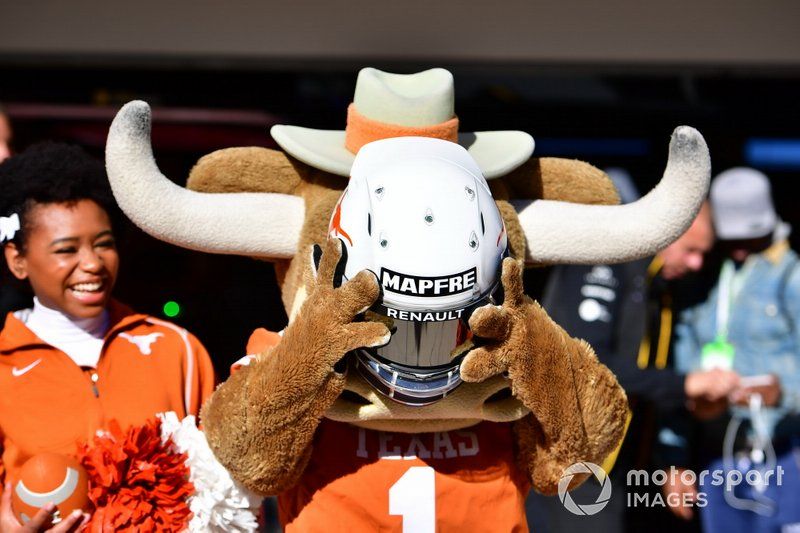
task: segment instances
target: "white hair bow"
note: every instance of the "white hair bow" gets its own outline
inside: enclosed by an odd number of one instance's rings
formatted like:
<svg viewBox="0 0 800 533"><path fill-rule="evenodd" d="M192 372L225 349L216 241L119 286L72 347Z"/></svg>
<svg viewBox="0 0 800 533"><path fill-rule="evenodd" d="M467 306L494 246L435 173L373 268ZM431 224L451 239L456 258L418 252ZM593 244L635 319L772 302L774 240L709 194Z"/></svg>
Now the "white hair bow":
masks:
<svg viewBox="0 0 800 533"><path fill-rule="evenodd" d="M8 217L0 217L0 242L6 242L14 238L15 234L20 228L20 224L18 214L15 213Z"/></svg>

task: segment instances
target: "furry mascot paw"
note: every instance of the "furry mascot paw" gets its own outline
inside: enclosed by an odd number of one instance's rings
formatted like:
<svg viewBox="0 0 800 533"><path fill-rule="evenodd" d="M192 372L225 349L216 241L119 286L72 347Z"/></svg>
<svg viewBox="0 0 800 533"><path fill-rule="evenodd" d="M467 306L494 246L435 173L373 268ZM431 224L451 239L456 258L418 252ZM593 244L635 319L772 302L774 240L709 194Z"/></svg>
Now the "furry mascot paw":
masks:
<svg viewBox="0 0 800 533"><path fill-rule="evenodd" d="M340 287L334 288L337 266L341 258L341 242L337 239L328 239L317 269L314 260L308 262L305 274L309 295L295 320L285 331L280 344L261 354L252 362L223 383L203 408L202 416L211 448L236 478L249 488L261 494L276 494L294 482L303 468L311 451L310 442L319 420L344 389L345 375L335 369L338 362L350 351L358 347L385 344L391 335L384 324L373 322L353 322L354 318L370 306L379 295L380 289L374 274L363 271ZM261 429L266 427L278 438L261 439ZM242 432L230 433L231 424L244 428Z"/></svg>
<svg viewBox="0 0 800 533"><path fill-rule="evenodd" d="M469 352L460 366L462 378L468 382L480 382L499 374L508 375L512 392L532 413L515 424L520 439L522 466L530 475L535 489L546 494L556 494L559 479L565 468L579 461L602 462L624 435L626 397L619 389L613 374L598 362L589 344L569 337L563 329L553 322L539 304L524 295L522 285L522 262L506 257L502 267L502 280L505 296L502 306L487 305L475 311L469 322L474 335L489 342ZM564 416L565 413L582 413L579 417ZM565 387L571 382L576 384L575 388ZM578 485L584 476L572 482ZM584 394L594 389L595 394Z"/></svg>
<svg viewBox="0 0 800 533"><path fill-rule="evenodd" d="M528 405L531 399L526 392L532 382L541 377L536 372L536 366L542 367L550 362L543 357L558 346L538 346L533 342L539 338L533 333L542 316L546 316L543 310L529 298L525 296L522 287L522 262L511 258L505 258L502 264L502 283L505 295L502 306L487 305L476 310L471 317L469 323L472 331L477 337L491 341L487 346L475 348L468 353L461 365L461 375L466 382L480 382L500 373L506 373L512 382L512 392Z"/></svg>
<svg viewBox="0 0 800 533"><path fill-rule="evenodd" d="M326 241L324 250L315 245L312 253L321 252L318 268L314 257L306 266L305 283L309 294L294 322L286 329L282 343L288 352L308 355L311 359L302 363L321 370L320 378L324 380L337 373L334 369L345 354L357 348L378 346L387 343L391 335L385 325L377 322L357 322L353 320L374 304L380 293L380 287L376 277L371 271L361 271L352 279L341 285L341 272L336 272L342 256L341 240L330 238Z"/></svg>

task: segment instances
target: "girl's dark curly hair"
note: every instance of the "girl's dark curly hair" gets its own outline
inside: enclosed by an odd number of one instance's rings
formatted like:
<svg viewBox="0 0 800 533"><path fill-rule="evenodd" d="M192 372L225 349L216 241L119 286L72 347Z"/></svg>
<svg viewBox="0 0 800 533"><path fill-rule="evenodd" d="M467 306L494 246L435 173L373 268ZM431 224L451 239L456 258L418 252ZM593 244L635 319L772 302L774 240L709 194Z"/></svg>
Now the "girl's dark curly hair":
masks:
<svg viewBox="0 0 800 533"><path fill-rule="evenodd" d="M107 212L114 227L120 221L120 213L113 197L103 163L88 155L81 147L62 143L46 142L33 145L23 152L0 163L0 216L7 217L16 213L20 221L20 227L12 241L24 251L26 235L31 226L30 213L33 207L39 204L60 203L72 204L85 199L93 200Z"/></svg>

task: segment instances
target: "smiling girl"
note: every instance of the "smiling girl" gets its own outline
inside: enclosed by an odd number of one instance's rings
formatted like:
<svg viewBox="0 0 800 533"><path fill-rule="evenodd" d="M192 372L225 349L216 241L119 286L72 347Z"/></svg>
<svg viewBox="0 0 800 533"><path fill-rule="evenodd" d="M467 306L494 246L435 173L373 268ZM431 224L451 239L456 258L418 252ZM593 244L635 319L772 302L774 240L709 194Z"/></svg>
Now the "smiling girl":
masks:
<svg viewBox="0 0 800 533"><path fill-rule="evenodd" d="M8 269L15 278L29 283L34 295L33 308L9 314L0 336L0 474L6 484L0 508L0 531L14 531L22 527L10 513L10 485L22 464L33 455L47 451L74 455L77 442L88 440L113 419L124 427L142 423L159 412L174 411L181 417L198 414L202 401L212 393L214 384L213 366L205 349L194 336L176 325L133 311L111 298L120 263L114 236L114 221L117 211L102 164L75 147L61 144L42 144L0 164L0 234ZM26 532L46 528L52 516L44 508L28 525ZM53 531L71 531L87 518L78 515L64 519Z"/></svg>

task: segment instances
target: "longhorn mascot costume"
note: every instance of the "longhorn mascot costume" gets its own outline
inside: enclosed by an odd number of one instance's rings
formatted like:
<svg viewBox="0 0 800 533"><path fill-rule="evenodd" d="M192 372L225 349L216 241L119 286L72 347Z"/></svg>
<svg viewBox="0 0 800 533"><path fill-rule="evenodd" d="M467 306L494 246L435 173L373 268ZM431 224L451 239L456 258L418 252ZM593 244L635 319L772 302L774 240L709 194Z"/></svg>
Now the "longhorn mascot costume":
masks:
<svg viewBox="0 0 800 533"><path fill-rule="evenodd" d="M359 76L345 131L324 131L276 125L270 133L283 149L231 148L207 155L192 169L187 189L174 185L158 171L150 145L150 109L145 102L131 102L122 108L111 127L107 147L107 168L119 205L138 226L166 242L201 251L257 257L274 262L290 322L281 335L261 335L262 350L221 385L204 407L202 421L213 451L234 477L260 494L279 495L280 518L289 531L525 531L524 498L530 487L548 495L557 492L564 470L578 462L601 463L623 437L627 406L623 390L585 342L569 337L522 289L522 264L620 262L652 255L677 238L690 225L706 192L710 173L709 155L701 134L689 127L678 127L672 136L666 170L660 184L638 202L620 207L611 181L598 169L579 161L531 157L534 144L530 135L517 131L460 133L453 109L453 78L443 68L401 76L364 68ZM573 488L589 474L581 473L561 482Z"/></svg>

